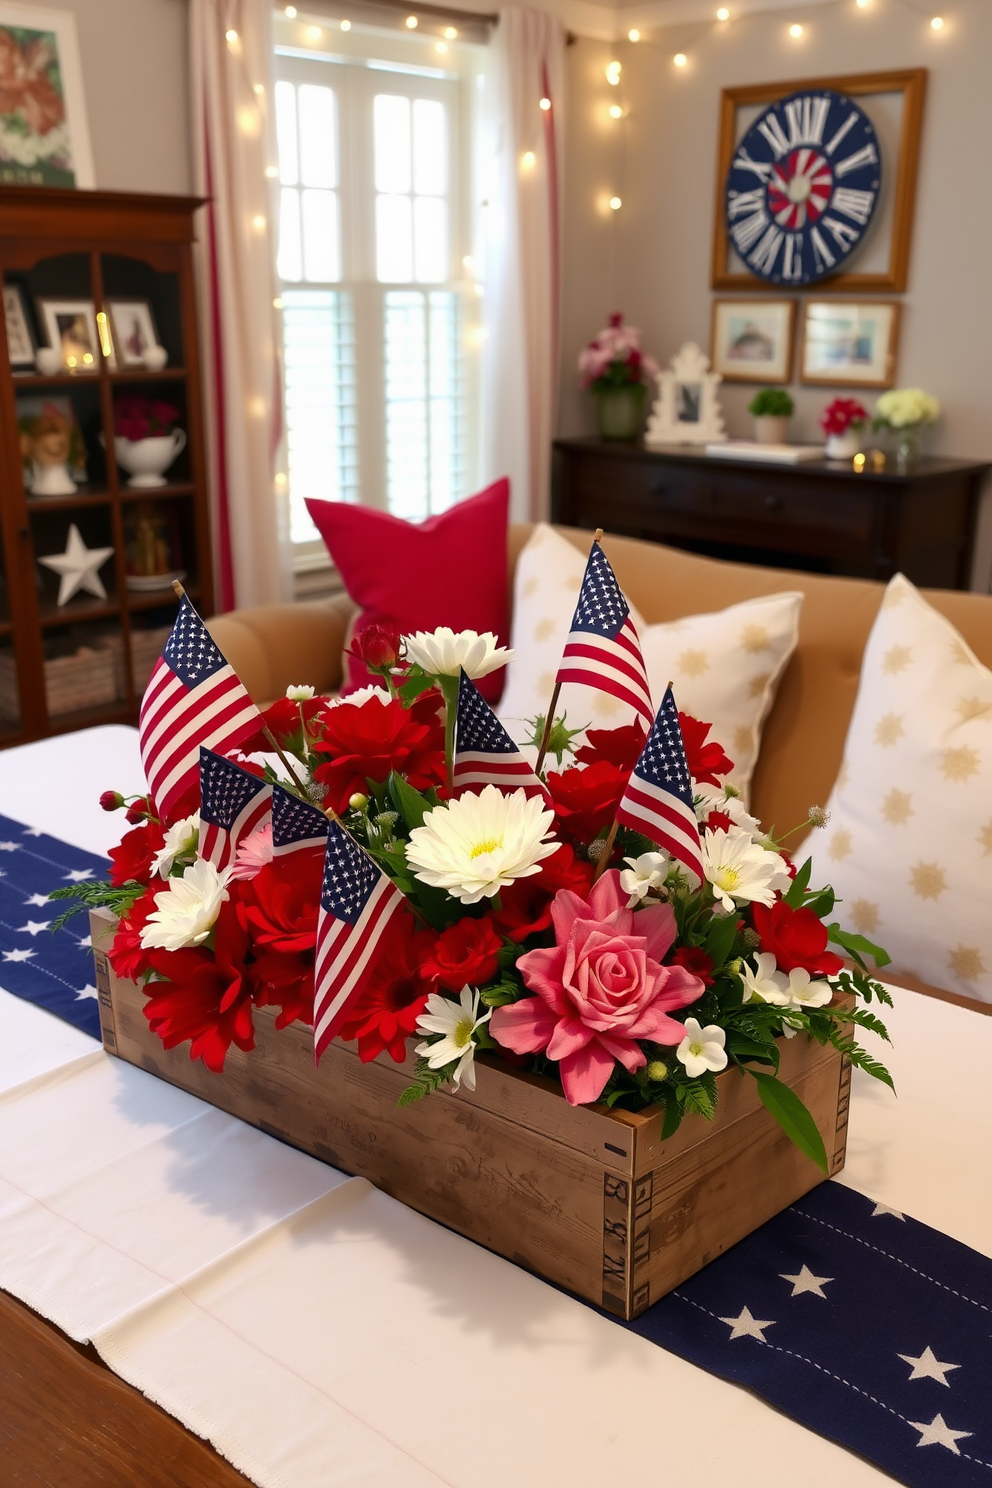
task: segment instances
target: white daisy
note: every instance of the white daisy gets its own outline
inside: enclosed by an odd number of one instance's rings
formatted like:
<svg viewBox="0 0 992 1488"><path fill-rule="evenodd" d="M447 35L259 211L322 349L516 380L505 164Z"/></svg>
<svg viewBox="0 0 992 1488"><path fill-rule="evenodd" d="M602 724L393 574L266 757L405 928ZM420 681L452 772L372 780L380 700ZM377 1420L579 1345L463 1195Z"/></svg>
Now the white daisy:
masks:
<svg viewBox="0 0 992 1488"><path fill-rule="evenodd" d="M384 704L390 701L390 695L387 689L381 686L371 684L348 693L346 696L340 696L332 699L327 703L327 707L332 708L344 705L353 705L360 706L371 699L376 698Z"/></svg>
<svg viewBox="0 0 992 1488"><path fill-rule="evenodd" d="M559 843L546 840L553 824L553 811L544 809L542 797L528 797L522 788L508 795L489 784L479 794L470 793L426 812L422 825L411 831L406 856L417 877L429 886L444 889L465 904L475 903L484 897L495 898L501 888L519 878L537 873L540 861L554 853Z"/></svg>
<svg viewBox="0 0 992 1488"><path fill-rule="evenodd" d="M620 871L620 885L622 890L630 896L629 907L646 898L652 889L659 889L664 885L671 861L668 852L658 850L644 853L635 858L629 856L623 860L629 866Z"/></svg>
<svg viewBox="0 0 992 1488"><path fill-rule="evenodd" d="M703 834L702 851L705 875L713 887L715 899L729 914L739 903L754 902L772 905L777 891L787 889L790 881L785 861L778 853L768 851L753 841L749 831L738 827L732 827L728 830L705 830Z"/></svg>
<svg viewBox="0 0 992 1488"><path fill-rule="evenodd" d="M446 626L431 632L418 632L403 638L405 659L419 666L427 675L458 677L462 669L471 680L481 678L507 664L513 657L513 651L499 646L497 635L490 632L480 634L471 630L455 632Z"/></svg>
<svg viewBox="0 0 992 1488"><path fill-rule="evenodd" d="M153 861L151 867L151 876L157 874L164 879L168 878L176 859L195 854L198 844L200 825L199 813L194 814L176 823L167 829L163 846Z"/></svg>
<svg viewBox="0 0 992 1488"><path fill-rule="evenodd" d="M474 1090L476 1086L474 1059L476 1045L474 1036L479 1027L488 1022L492 1014L492 1008L479 1018L480 992L466 985L462 990L457 1002L434 993L428 995L427 1010L417 1019L417 1029L422 1033L442 1033L445 1037L432 1043L425 1042L416 1046L416 1053L427 1060L432 1069L443 1068L454 1060L458 1061L452 1079L454 1088L458 1089L463 1080L467 1089Z"/></svg>
<svg viewBox="0 0 992 1488"><path fill-rule="evenodd" d="M228 899L227 883L230 870L220 871L207 859L197 859L195 863L186 869L182 877L169 879L167 889L155 895L156 911L151 914L141 932L141 945L145 948L161 948L172 951L200 944L207 938L216 920L222 903Z"/></svg>
<svg viewBox="0 0 992 1488"><path fill-rule="evenodd" d="M728 1059L725 1048L726 1036L725 1030L717 1025L701 1026L696 1018L688 1017L684 1021L685 1036L677 1047L676 1054L689 1076L693 1078L700 1076L707 1070L716 1072L725 1069Z"/></svg>

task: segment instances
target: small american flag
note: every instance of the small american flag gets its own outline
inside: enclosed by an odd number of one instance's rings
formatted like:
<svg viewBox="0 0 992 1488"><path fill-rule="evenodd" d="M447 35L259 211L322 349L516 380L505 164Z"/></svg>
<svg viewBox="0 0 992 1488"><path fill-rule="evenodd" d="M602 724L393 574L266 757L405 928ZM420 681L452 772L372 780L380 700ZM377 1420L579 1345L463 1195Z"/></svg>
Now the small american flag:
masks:
<svg viewBox="0 0 992 1488"><path fill-rule="evenodd" d="M491 784L506 792L523 787L528 796L539 795L547 797L546 788L467 675L461 671L457 706L453 782L456 791L470 790Z"/></svg>
<svg viewBox="0 0 992 1488"><path fill-rule="evenodd" d="M272 849L275 858L306 849L324 849L328 837L329 820L321 810L276 784L272 786Z"/></svg>
<svg viewBox="0 0 992 1488"><path fill-rule="evenodd" d="M221 871L233 861L240 841L268 821L271 813L272 788L267 782L211 750L201 747L200 760L201 824L199 853Z"/></svg>
<svg viewBox="0 0 992 1488"><path fill-rule="evenodd" d="M693 803L693 792L673 692L669 686L640 757L631 775L617 812L619 822L645 835L666 850L701 882L704 877L698 825Z"/></svg>
<svg viewBox="0 0 992 1488"><path fill-rule="evenodd" d="M150 678L140 709L138 734L141 757L149 789L163 819L173 820L194 806L199 789L199 752L201 745L222 753L237 745L248 732L261 727L261 716L186 596L181 598L176 622Z"/></svg>
<svg viewBox="0 0 992 1488"><path fill-rule="evenodd" d="M404 895L356 841L336 821L329 825L318 925L316 950L314 1035L317 1060L338 1032L352 1003L361 991L364 974L386 924L405 903Z"/></svg>
<svg viewBox="0 0 992 1488"><path fill-rule="evenodd" d="M557 683L576 682L609 694L633 707L646 723L651 723L654 712L637 633L630 615L629 607L600 544L596 540L590 551L574 616L557 677Z"/></svg>

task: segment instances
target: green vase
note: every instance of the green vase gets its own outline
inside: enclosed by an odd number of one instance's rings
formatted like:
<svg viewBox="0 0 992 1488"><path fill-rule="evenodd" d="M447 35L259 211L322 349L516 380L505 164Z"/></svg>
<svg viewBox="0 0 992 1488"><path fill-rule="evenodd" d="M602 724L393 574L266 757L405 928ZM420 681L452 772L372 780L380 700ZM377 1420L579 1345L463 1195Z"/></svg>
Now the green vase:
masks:
<svg viewBox="0 0 992 1488"><path fill-rule="evenodd" d="M636 440L641 432L644 419L644 405L647 389L644 383L632 383L622 387L598 391L596 395L597 405L597 424L600 437L605 440Z"/></svg>

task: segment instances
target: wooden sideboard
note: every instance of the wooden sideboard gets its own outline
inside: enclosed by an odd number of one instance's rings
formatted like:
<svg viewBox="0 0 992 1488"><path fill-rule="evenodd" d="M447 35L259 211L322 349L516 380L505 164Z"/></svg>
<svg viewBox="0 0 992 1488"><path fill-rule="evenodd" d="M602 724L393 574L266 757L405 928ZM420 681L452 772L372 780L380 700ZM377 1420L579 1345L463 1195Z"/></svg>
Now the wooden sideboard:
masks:
<svg viewBox="0 0 992 1488"><path fill-rule="evenodd" d="M642 443L613 443L591 438L557 440L553 447L552 519L561 524L651 539L719 558L886 581L899 570L920 586L965 589L969 586L978 494L990 463L925 458L901 472L890 458L884 470L855 471L851 462L812 461L790 464L708 456L689 447L646 448Z"/></svg>

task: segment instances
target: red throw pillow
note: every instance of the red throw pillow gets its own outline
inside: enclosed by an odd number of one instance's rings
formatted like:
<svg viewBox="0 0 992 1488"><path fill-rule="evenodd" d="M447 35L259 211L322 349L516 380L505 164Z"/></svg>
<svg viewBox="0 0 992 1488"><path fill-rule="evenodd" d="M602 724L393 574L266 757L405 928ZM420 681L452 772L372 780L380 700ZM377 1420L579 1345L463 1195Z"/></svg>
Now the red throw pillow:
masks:
<svg viewBox="0 0 992 1488"><path fill-rule="evenodd" d="M305 502L350 595L360 608L355 624L355 635L373 624L396 627L404 634L447 626L456 631L495 632L501 644L508 645L507 540L509 481L503 478L480 493L416 525L379 510L351 504L309 499ZM493 705L503 690L506 671L502 668L477 682L481 694ZM364 665L349 655L345 691L366 685L372 680Z"/></svg>

